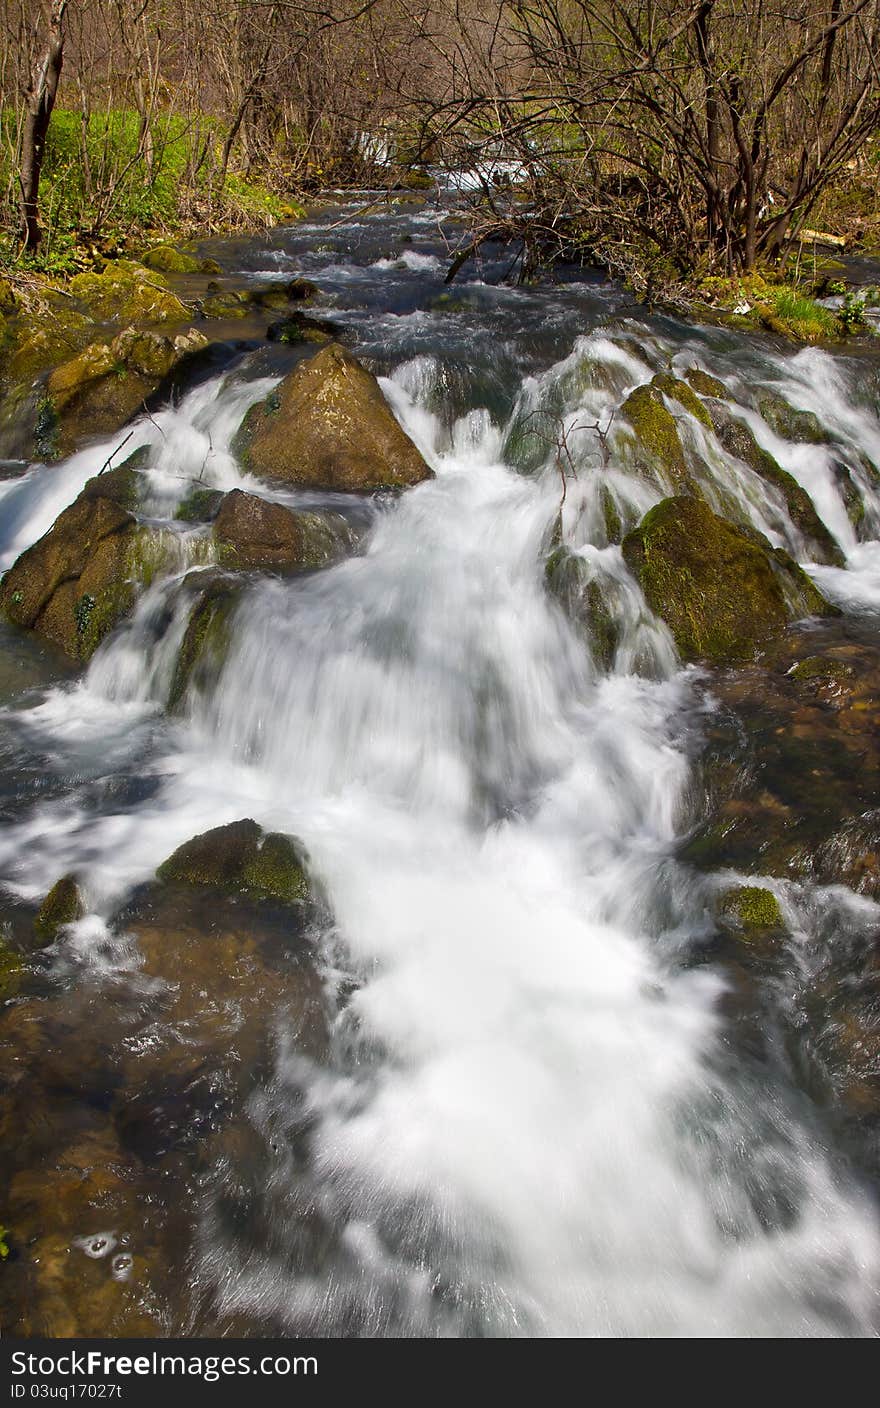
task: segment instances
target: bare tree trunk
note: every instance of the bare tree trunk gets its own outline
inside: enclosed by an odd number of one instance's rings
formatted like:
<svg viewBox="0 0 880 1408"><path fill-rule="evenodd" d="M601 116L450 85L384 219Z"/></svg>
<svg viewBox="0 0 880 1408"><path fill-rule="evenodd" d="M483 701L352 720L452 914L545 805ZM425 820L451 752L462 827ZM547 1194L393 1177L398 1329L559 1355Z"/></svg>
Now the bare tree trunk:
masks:
<svg viewBox="0 0 880 1408"><path fill-rule="evenodd" d="M46 45L35 64L25 96L26 114L22 137L19 167L22 217L25 238L24 250L32 254L38 250L42 236L39 218L39 189L46 136L56 97L63 62L64 40L63 22L68 0L53 0L49 16L49 27Z"/></svg>

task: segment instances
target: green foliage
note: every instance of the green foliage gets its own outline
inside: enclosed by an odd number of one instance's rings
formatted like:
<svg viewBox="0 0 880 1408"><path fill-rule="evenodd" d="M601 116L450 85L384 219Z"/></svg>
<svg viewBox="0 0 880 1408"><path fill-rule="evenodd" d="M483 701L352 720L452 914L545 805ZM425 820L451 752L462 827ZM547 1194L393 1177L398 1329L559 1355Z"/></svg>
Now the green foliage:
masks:
<svg viewBox="0 0 880 1408"><path fill-rule="evenodd" d="M38 256L23 258L15 228L18 213L7 211L8 233L0 235L0 264L64 277L93 265L95 256L117 255L130 241L194 226L272 224L301 216L302 208L263 185L229 171L222 190L216 190L215 161L225 135L221 122L202 116L195 122L181 114L167 113L155 117L146 142L139 114L134 109L113 109L84 114L58 106L53 111L46 144L40 192L40 213L45 236ZM2 108L0 118L0 189L16 190L16 174L10 165L14 148L15 112Z"/></svg>

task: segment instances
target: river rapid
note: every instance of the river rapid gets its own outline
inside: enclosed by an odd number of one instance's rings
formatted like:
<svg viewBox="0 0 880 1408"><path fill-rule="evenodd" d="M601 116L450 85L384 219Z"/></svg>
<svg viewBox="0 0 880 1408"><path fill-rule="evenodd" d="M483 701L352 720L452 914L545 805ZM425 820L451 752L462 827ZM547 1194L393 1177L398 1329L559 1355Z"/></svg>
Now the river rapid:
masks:
<svg viewBox="0 0 880 1408"><path fill-rule="evenodd" d="M811 647L875 662L880 614L880 368L876 353L809 349L644 312L618 286L572 272L556 283L522 289L500 282L510 255L496 248L446 289L447 244L457 234L443 207L419 200L366 210L336 204L264 239L206 245L238 287L305 275L320 288L318 307L370 369L437 477L402 494L368 500L266 488L241 468L230 447L243 415L305 351L230 328L222 367L137 424L125 452L148 445L146 514L178 540L181 570L156 582L80 674L30 636L2 627L0 742L5 763L0 851L7 932L13 945L59 875L77 873L90 911L34 958L0 1018L0 1040L11 1078L2 1113L12 1206L0 1309L12 1332L467 1337L873 1337L880 1327L878 908L869 888L764 864L760 854L699 866L686 848L708 815L707 756L724 710L711 671L683 665L606 531L608 501L629 527L664 495L602 439L626 394L662 370L702 369L718 379L759 442L803 485L846 558L843 568L816 564L783 499L682 410L682 432L707 501L749 523L803 563L844 616L802 628ZM254 575L236 609L223 669L174 714L166 709L188 608L181 582L198 567L198 531L173 517L192 479L345 514L359 548L337 565L290 579ZM155 868L194 834L247 817L303 843L323 901L297 925L286 913L156 894ZM46 531L113 451L119 437L0 483L0 551L4 568ZM559 538L586 566L615 622L614 650L604 655L548 588L545 562ZM786 928L769 954L719 934L716 900L726 887L756 871L777 899ZM820 444L786 438L759 410L766 390L817 417L828 436ZM855 524L841 487L841 463L863 503ZM750 755L747 673L738 748Z"/></svg>

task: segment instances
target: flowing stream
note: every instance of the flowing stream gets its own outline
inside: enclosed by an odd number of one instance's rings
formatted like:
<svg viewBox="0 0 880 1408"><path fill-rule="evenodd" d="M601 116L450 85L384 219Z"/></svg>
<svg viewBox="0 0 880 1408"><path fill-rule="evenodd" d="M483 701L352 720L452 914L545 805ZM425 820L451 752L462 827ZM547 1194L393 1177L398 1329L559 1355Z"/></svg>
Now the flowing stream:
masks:
<svg viewBox="0 0 880 1408"><path fill-rule="evenodd" d="M353 348L376 370L395 413L437 473L432 482L377 502L265 489L240 469L229 446L242 417L301 353L278 345L243 347L224 369L138 425L126 450L150 445L146 512L176 538L180 569L155 583L81 676L71 676L8 629L0 739L8 768L0 856L12 902L33 905L64 872L81 876L90 908L44 956L40 990L47 1011L108 1023L107 1046L126 1053L128 1075L153 1049L187 1047L187 1026L162 1017L161 978L145 969L125 909L173 848L201 831L245 817L302 841L327 904L305 937L323 1036L309 1037L304 1010L265 980L252 1006L224 1019L218 1041L239 1053L223 1107L185 1104L182 1142L138 1146L146 1191L166 1232L186 1204L186 1249L174 1289L142 1298L159 1325L180 1333L462 1336L874 1336L880 1326L880 1217L869 1168L847 1152L786 1040L745 1040L730 1016L732 979L709 946L718 876L699 874L678 855L700 815L702 730L713 699L702 671L680 667L669 631L651 613L605 528L608 502L628 527L669 490L632 471L613 416L627 393L663 369L701 368L721 380L753 434L806 489L846 558L846 567L819 563L776 492L682 409L679 426L709 502L793 553L863 632L875 632L880 605L880 494L866 465L880 463L877 362L648 317L617 286L575 280L532 290L496 284L504 253L444 290L443 211L413 203L339 224L342 206L260 243L216 247L239 279L312 277ZM235 609L228 655L210 688L190 690L176 715L165 711L189 603L182 580L205 568L204 532L172 517L192 478L347 514L359 549L339 565L293 579L253 577ZM801 983L820 933L847 951L875 941L880 908L863 894L779 877L768 881L782 906ZM0 485L3 565L40 536L115 448L110 441ZM544 564L558 534L563 482L562 537L599 587L616 626L609 660L548 589ZM786 439L760 412L762 388L817 416L831 439L810 444ZM791 987L766 986L765 1035L791 1022ZM200 1146L184 1173L166 1151ZM259 1057L248 1057L247 1026L265 1033ZM202 995L209 1004L212 955L206 939ZM848 508L843 480L862 500L857 526Z"/></svg>

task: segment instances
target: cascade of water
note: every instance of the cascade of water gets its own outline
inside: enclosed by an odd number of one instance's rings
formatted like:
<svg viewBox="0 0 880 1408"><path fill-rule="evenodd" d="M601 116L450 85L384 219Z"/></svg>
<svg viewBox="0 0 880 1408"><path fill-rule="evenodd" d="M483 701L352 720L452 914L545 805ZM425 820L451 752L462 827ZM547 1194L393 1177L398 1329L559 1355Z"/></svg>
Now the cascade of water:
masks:
<svg viewBox="0 0 880 1408"><path fill-rule="evenodd" d="M428 353L407 360L382 383L394 411L438 473L380 514L360 555L300 580L255 580L235 608L228 652L210 688L187 692L174 725L146 756L155 791L128 811L71 804L8 829L0 853L22 894L38 894L51 852L56 870L78 867L105 914L177 844L208 827L245 816L302 838L335 918L323 950L334 1017L334 1060L320 1069L280 1038L274 1076L250 1108L256 1129L288 1132L259 1197L264 1231L240 1257L218 1201L206 1207L198 1256L223 1308L330 1333L598 1335L863 1335L876 1331L880 1236L874 1207L843 1177L779 1077L723 1061L716 974L683 970L676 960L705 930L705 894L673 860L688 814L691 681L608 536L608 501L626 529L671 489L661 474L633 470L619 405L677 353L666 335L643 328L638 344L602 330L543 373L525 372L506 425L482 405L452 419L435 409L443 371ZM825 582L857 577L862 550L832 465L841 456L859 480L865 537L880 523L880 495L865 460L880 459L880 433L868 408L852 409L846 378L823 353L804 353L766 371L795 407L817 407L835 439L803 447L776 434L728 367L735 412L808 492L849 559L850 570L814 567ZM191 600L181 582L192 556L145 594L131 620L101 647L82 686L50 698L21 723L64 748L64 729L103 747L121 707L143 722L167 701ZM272 384L224 378L137 427L132 445L151 444L148 511L169 517L180 498L180 474L224 488L246 482L229 449L244 411ZM803 558L809 552L781 494L723 448L709 428L675 407L684 453L709 501ZM40 535L108 454L102 445L58 468L7 486L9 558ZM600 591L614 624L615 649L603 663L546 588L545 559L559 535ZM306 1267L288 1248L292 1226L312 1217L327 1226L322 1261ZM293 1159L293 1134L308 1127L309 1159ZM87 950L95 916L72 931Z"/></svg>

